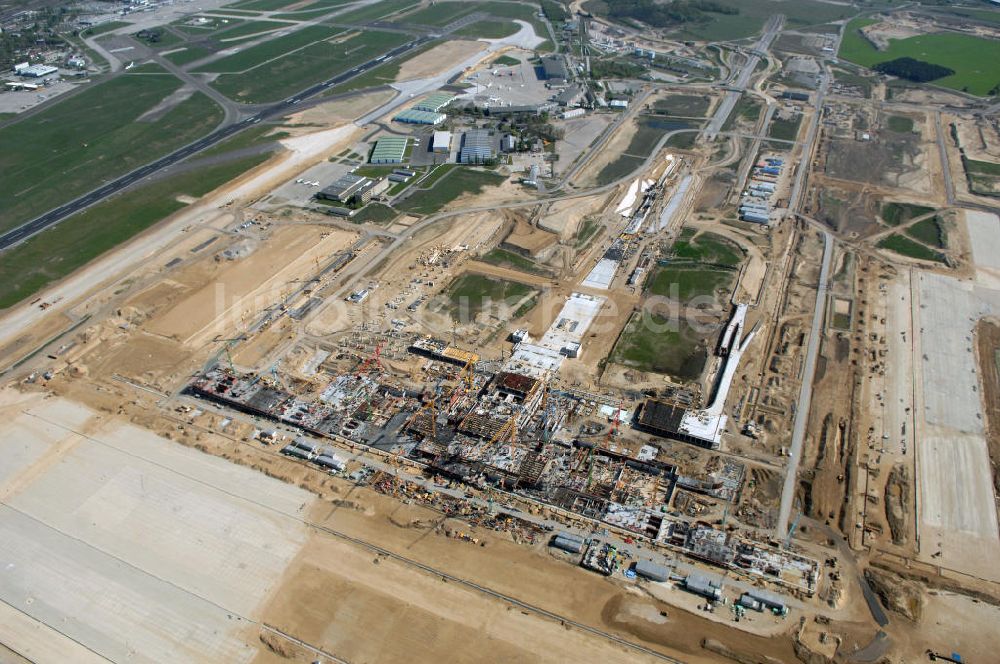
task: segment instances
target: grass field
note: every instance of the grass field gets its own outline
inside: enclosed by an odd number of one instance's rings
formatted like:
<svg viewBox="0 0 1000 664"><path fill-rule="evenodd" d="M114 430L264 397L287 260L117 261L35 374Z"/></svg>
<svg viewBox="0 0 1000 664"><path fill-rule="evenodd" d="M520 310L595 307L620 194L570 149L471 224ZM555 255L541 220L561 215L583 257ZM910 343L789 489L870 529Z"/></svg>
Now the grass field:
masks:
<svg viewBox="0 0 1000 664"><path fill-rule="evenodd" d="M656 100L653 106L655 111L671 115L687 117L696 117L700 118L705 116L711 103L711 98L707 96L685 95L672 95L667 97Z"/></svg>
<svg viewBox="0 0 1000 664"><path fill-rule="evenodd" d="M486 187L500 184L506 179L502 176L488 171L473 170L466 168L453 168L447 173L447 177L436 178L437 172L431 175L433 187L418 189L404 200L397 203L396 207L401 210L418 214L431 214L439 210L452 201L466 193L477 193ZM427 186L425 181L420 187Z"/></svg>
<svg viewBox="0 0 1000 664"><path fill-rule="evenodd" d="M933 212L933 208L912 204L890 202L883 205L880 214L881 218L890 226L895 226L928 213Z"/></svg>
<svg viewBox="0 0 1000 664"><path fill-rule="evenodd" d="M379 66L375 67L344 83L329 89L324 95L337 94L348 91L391 84L395 81L400 72L402 64L422 53L440 44L440 41L435 40L410 51L403 55Z"/></svg>
<svg viewBox="0 0 1000 664"><path fill-rule="evenodd" d="M986 95L1000 83L1000 69L996 64L1000 59L1000 42L956 33L942 33L922 35L899 40L890 39L888 51L879 51L862 36L859 29L876 22L870 19L854 19L846 27L839 54L841 58L866 67L898 58L908 57L954 69L955 74L933 81L933 84L982 96Z"/></svg>
<svg viewBox="0 0 1000 664"><path fill-rule="evenodd" d="M944 255L929 248L902 235L894 234L882 239L877 246L901 255L922 260L941 262L945 262Z"/></svg>
<svg viewBox="0 0 1000 664"><path fill-rule="evenodd" d="M0 308L7 308L28 297L48 284L65 276L107 251L122 243L185 206L175 198L180 195L201 196L262 162L268 155L258 155L224 164L190 171L122 194L65 220L57 228L46 231L7 251L0 255L0 283L4 284L0 294Z"/></svg>
<svg viewBox="0 0 1000 664"><path fill-rule="evenodd" d="M434 26L444 26L462 17L477 11L480 3L470 2L441 2L443 3L432 4L428 7L406 15L403 20L407 23Z"/></svg>
<svg viewBox="0 0 1000 664"><path fill-rule="evenodd" d="M120 21L112 21L81 30L80 35L84 37L92 37L107 33L129 25L129 23Z"/></svg>
<svg viewBox="0 0 1000 664"><path fill-rule="evenodd" d="M744 95L738 101L724 123L722 129L725 131L729 131L739 119L746 119L752 121L756 121L759 117L762 107L761 102L751 96Z"/></svg>
<svg viewBox="0 0 1000 664"><path fill-rule="evenodd" d="M744 256L742 251L736 244L724 237L710 232L704 232L696 237L690 230L686 229L674 244L671 250L672 262L685 261L735 268L743 262Z"/></svg>
<svg viewBox="0 0 1000 664"><path fill-rule="evenodd" d="M213 87L232 99L246 103L260 103L277 101L372 58L407 41L408 37L404 34L375 31L366 31L342 43L318 42L289 54L264 63L244 73L223 75L212 83Z"/></svg>
<svg viewBox="0 0 1000 664"><path fill-rule="evenodd" d="M455 279L445 292L448 303L449 314L458 321L471 321L484 310L493 310L495 315L501 315L505 309L511 311L525 298L540 291L526 284L476 274L467 273Z"/></svg>
<svg viewBox="0 0 1000 664"><path fill-rule="evenodd" d="M684 150L693 148L697 138L698 134L694 132L673 135L667 141L666 146Z"/></svg>
<svg viewBox="0 0 1000 664"><path fill-rule="evenodd" d="M789 29L825 23L850 17L857 11L848 5L836 5L814 0L795 0L795 2L778 2L770 0L725 0L721 4L737 7L740 13L734 15L726 15L710 13L705 14L710 20L704 23L685 23L677 30L678 34L685 37L708 41L722 41L742 39L759 35L766 21L773 15L780 13L786 16L785 28Z"/></svg>
<svg viewBox="0 0 1000 664"><path fill-rule="evenodd" d="M182 102L154 121L136 121L181 86L173 76L136 75L118 77L94 86L43 111L0 130L0 171L4 176L0 181L0 230L9 229L131 170L190 142L211 131L222 120L222 112L214 102L199 93Z"/></svg>
<svg viewBox="0 0 1000 664"><path fill-rule="evenodd" d="M213 35L213 38L223 42L224 47L230 48L231 44L226 44L226 40L235 39L288 28L288 24L270 21L249 21L230 27L224 29Z"/></svg>
<svg viewBox="0 0 1000 664"><path fill-rule="evenodd" d="M279 37L235 53L200 67L197 71L207 73L238 73L245 72L277 58L283 57L291 52L315 43L322 42L342 32L341 30L323 26L314 25L306 27L291 34Z"/></svg>
<svg viewBox="0 0 1000 664"><path fill-rule="evenodd" d="M611 361L643 371L665 374L680 380L695 380L700 376L708 357L707 344L690 326L683 322L671 321L663 317L636 312L631 318L611 354Z"/></svg>
<svg viewBox="0 0 1000 664"><path fill-rule="evenodd" d="M336 17L335 22L343 24L349 24L366 23L380 19L390 14L400 12L419 4L420 0L383 0L383 1L346 12Z"/></svg>
<svg viewBox="0 0 1000 664"><path fill-rule="evenodd" d="M887 128L891 131L899 133L912 133L914 128L914 122L911 117L892 115L888 117L886 124Z"/></svg>
<svg viewBox="0 0 1000 664"><path fill-rule="evenodd" d="M576 249L580 249L588 245L602 227L599 218L591 217L585 217L581 223L573 239L573 244Z"/></svg>
<svg viewBox="0 0 1000 664"><path fill-rule="evenodd" d="M905 229L906 235L927 245L941 249L947 248L947 235L945 227L939 217L935 216L916 223Z"/></svg>
<svg viewBox="0 0 1000 664"><path fill-rule="evenodd" d="M210 157L264 144L270 143L289 136L289 133L273 125L265 124L260 124L251 127L199 153L198 158Z"/></svg>
<svg viewBox="0 0 1000 664"><path fill-rule="evenodd" d="M509 268L532 274L545 275L551 274L548 270L529 259L519 254L504 249L496 248L485 254L479 258L480 261L501 267Z"/></svg>
<svg viewBox="0 0 1000 664"><path fill-rule="evenodd" d="M456 37L464 37L476 39L482 38L487 39L496 39L506 37L517 33L520 27L511 21L486 20L484 21L478 21L457 30L451 34Z"/></svg>
<svg viewBox="0 0 1000 664"><path fill-rule="evenodd" d="M182 50L176 51L163 56L175 65L182 66L211 55L215 52L203 46L190 44Z"/></svg>
<svg viewBox="0 0 1000 664"><path fill-rule="evenodd" d="M795 114L791 119L781 119L777 118L773 119L768 130L768 136L773 139L792 141L796 139L801 124L802 114Z"/></svg>
<svg viewBox="0 0 1000 664"><path fill-rule="evenodd" d="M363 223L384 224L390 222L398 216L398 213L391 208L385 205L377 203L369 203L353 217L350 220L355 223Z"/></svg>
<svg viewBox="0 0 1000 664"><path fill-rule="evenodd" d="M521 61L516 58L506 55L502 55L491 62L492 64L498 66L514 66L519 65Z"/></svg>
<svg viewBox="0 0 1000 664"><path fill-rule="evenodd" d="M646 282L645 289L647 294L673 299L686 303L695 298L708 297L715 297L717 292L730 289L736 272L716 268L688 265L672 265L658 266Z"/></svg>
<svg viewBox="0 0 1000 664"><path fill-rule="evenodd" d="M596 179L597 185L604 185L612 182L631 173L640 167L645 162L644 158L623 155L606 165L597 175Z"/></svg>
<svg viewBox="0 0 1000 664"><path fill-rule="evenodd" d="M245 0L229 6L246 10L267 11L275 11L284 9L293 5L299 4L299 0ZM302 10L313 10L322 8L328 11L353 0L317 0L301 7ZM224 9L228 12L228 7Z"/></svg>
<svg viewBox="0 0 1000 664"><path fill-rule="evenodd" d="M1000 163L987 162L968 159L965 160L967 170L970 172L985 175L1000 176Z"/></svg>

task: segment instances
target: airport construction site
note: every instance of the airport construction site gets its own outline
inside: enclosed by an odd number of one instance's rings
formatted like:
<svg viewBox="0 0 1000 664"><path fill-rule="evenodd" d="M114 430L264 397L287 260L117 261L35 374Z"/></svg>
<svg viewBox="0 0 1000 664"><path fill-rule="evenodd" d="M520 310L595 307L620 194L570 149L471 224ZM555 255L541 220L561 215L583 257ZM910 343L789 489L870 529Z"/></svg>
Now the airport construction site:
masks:
<svg viewBox="0 0 1000 664"><path fill-rule="evenodd" d="M0 472L4 510L19 511L0 526L11 544L1 550L43 583L44 565L31 566L44 540L64 567L79 539L101 574L75 568L68 596L18 610L47 629L112 578L115 564L134 565L114 591L150 605L151 624L190 614L204 627L179 619L173 638L188 636L191 661L874 661L897 647L912 662L940 638L923 632L922 619L948 621L957 607L972 623L990 625L1000 607L1000 581L990 563L969 552L996 550L995 422L932 394L932 384L979 404L978 386L968 387L968 372L985 371L985 392L996 394L997 243L1000 219L954 208L947 222L949 265L902 262L878 242L893 229L859 229L848 210L833 220L828 197L855 190L831 154L851 131L821 119L823 107L799 107L803 120L797 141L762 141L772 114L737 119L715 142L699 139L683 149L662 132L643 161L623 175L596 185L643 131L649 110L670 95L645 85L621 115L595 122L594 147L569 151L559 171L522 178L527 163L450 170L435 164L413 178L423 182L456 178L457 172L495 178L434 208L391 207L392 218L365 222L275 192L305 191L315 172L346 170L373 148L399 104L377 117L374 129L337 120L316 130L318 107L287 150L172 221L170 239L131 250L131 269L95 264L84 298L45 293L1 350L12 386L0 392L0 411L8 414L11 470ZM65 634L124 658L130 623L99 606L93 621L71 626ZM363 97L333 104L337 113L363 118L387 107L383 97ZM140 527L165 552L133 551L118 528ZM961 342L940 345L948 361L926 359L932 333L980 344L967 354ZM134 636L141 649L169 651L154 628ZM935 467L969 475L966 487L934 479ZM933 147L930 113L919 137L906 138L929 153ZM253 592L237 595L225 585L254 576ZM469 646L485 628L496 655ZM197 530L206 518L233 538ZM852 116L836 98L825 117ZM490 69L477 65L461 72L466 81ZM875 194L911 195L881 183ZM930 211L903 222L901 230L930 218ZM582 121L579 115L554 122L561 128Z"/></svg>

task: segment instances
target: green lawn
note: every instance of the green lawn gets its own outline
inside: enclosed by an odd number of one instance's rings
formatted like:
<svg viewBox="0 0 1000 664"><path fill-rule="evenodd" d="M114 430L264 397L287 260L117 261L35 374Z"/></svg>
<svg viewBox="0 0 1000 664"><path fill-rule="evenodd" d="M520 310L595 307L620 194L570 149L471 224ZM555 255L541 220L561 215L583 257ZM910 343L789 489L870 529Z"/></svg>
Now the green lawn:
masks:
<svg viewBox="0 0 1000 664"><path fill-rule="evenodd" d="M487 39L497 39L509 36L515 34L519 31L520 27L512 21L485 20L483 21L478 21L463 27L450 34L455 37L464 37L476 39L482 38Z"/></svg>
<svg viewBox="0 0 1000 664"><path fill-rule="evenodd" d="M347 24L366 23L380 19L388 15L405 10L419 4L420 0L383 0L383 1L355 9L334 17L334 21L341 24Z"/></svg>
<svg viewBox="0 0 1000 664"><path fill-rule="evenodd" d="M905 229L906 235L932 247L943 249L947 248L947 237L946 230L941 220L936 216L920 221Z"/></svg>
<svg viewBox="0 0 1000 664"><path fill-rule="evenodd" d="M421 187L405 199L395 204L398 209L418 214L431 214L438 211L451 202L466 193L477 193L486 187L500 184L506 179L502 176L491 172L459 167L448 171L447 177L436 178L437 171L430 176L435 184L430 189L426 189L426 181L421 183Z"/></svg>
<svg viewBox="0 0 1000 664"><path fill-rule="evenodd" d="M825 23L850 17L856 13L855 9L848 5L833 4L811 0L796 0L792 2L768 0L723 0L720 4L736 7L740 10L737 15L727 15L712 13L704 13L709 20L703 23L693 22L681 25L677 31L680 36L708 41L726 41L757 36L761 31L766 21L774 14L782 14L786 16L785 29L789 29Z"/></svg>
<svg viewBox="0 0 1000 664"><path fill-rule="evenodd" d="M341 43L318 42L287 55L262 64L244 73L223 75L212 83L213 87L232 99L246 103L260 103L278 101L325 79L329 78L406 42L410 38L405 34L374 31L366 31Z"/></svg>
<svg viewBox="0 0 1000 664"><path fill-rule="evenodd" d="M63 221L57 228L48 230L5 252L0 255L0 283L4 284L0 297L0 308L7 308L27 298L50 283L67 275L107 251L131 238L184 206L175 198L180 195L201 196L262 162L268 155L257 155L225 164L194 170L162 180L133 191L126 192Z"/></svg>
<svg viewBox="0 0 1000 664"><path fill-rule="evenodd" d="M711 103L711 99L708 95L703 96L699 95L672 95L667 97L656 100L653 106L655 111L670 115L689 117L704 117L706 114Z"/></svg>
<svg viewBox="0 0 1000 664"><path fill-rule="evenodd" d="M893 202L883 204L880 215L885 222L892 227L928 213L933 212L933 208L919 205Z"/></svg>
<svg viewBox="0 0 1000 664"><path fill-rule="evenodd" d="M1000 83L1000 41L990 40L957 33L941 33L922 35L899 40L890 39L888 51L879 51L861 35L860 29L875 22L871 19L854 19L846 28L839 55L843 59L867 67L898 58L908 57L954 69L955 74L933 81L933 84L964 91L981 96L986 95Z"/></svg>
<svg viewBox="0 0 1000 664"><path fill-rule="evenodd" d="M391 208L385 205L377 203L369 203L350 220L355 223L363 223L384 224L390 222L398 216L398 213Z"/></svg>
<svg viewBox="0 0 1000 664"><path fill-rule="evenodd" d="M645 162L645 158L622 155L615 160L606 165L598 174L595 181L599 185L604 185L615 181L633 172L637 169Z"/></svg>
<svg viewBox="0 0 1000 664"><path fill-rule="evenodd" d="M471 321L484 310L493 310L495 315L501 315L505 309L510 311L526 297L538 293L537 289L529 285L488 276L466 273L456 279L445 292L448 302L449 314L455 319L461 321Z"/></svg>
<svg viewBox="0 0 1000 664"><path fill-rule="evenodd" d="M419 25L444 26L462 17L479 10L479 2L440 2L407 15L400 21Z"/></svg>
<svg viewBox="0 0 1000 664"><path fill-rule="evenodd" d="M937 252L902 235L893 234L882 239L877 246L907 257L923 260L941 262L945 261L944 257L941 253Z"/></svg>
<svg viewBox="0 0 1000 664"><path fill-rule="evenodd" d="M773 119L768 130L768 137L780 140L794 141L797 137L802 118L801 114L795 114L791 119L781 119L777 118Z"/></svg>
<svg viewBox="0 0 1000 664"><path fill-rule="evenodd" d="M208 98L199 92L153 121L136 121L181 86L181 82L171 76L147 75L127 75L93 86L37 114L0 129L0 201L0 230L9 229L137 167L186 144L213 130L222 119L222 111Z"/></svg>
<svg viewBox="0 0 1000 664"><path fill-rule="evenodd" d="M547 275L551 273L548 270L529 259L519 254L504 249L496 248L485 254L479 258L480 261L501 267L509 268L532 274Z"/></svg>
<svg viewBox="0 0 1000 664"><path fill-rule="evenodd" d="M215 52L203 46L193 45L189 45L185 48L163 56L168 60L176 65L181 66L212 55Z"/></svg>
<svg viewBox="0 0 1000 664"><path fill-rule="evenodd" d="M724 237L710 232L704 232L696 236L686 229L671 248L672 264L676 264L680 261L688 261L734 268L738 266L743 262L744 256L742 250L736 244Z"/></svg>
<svg viewBox="0 0 1000 664"><path fill-rule="evenodd" d="M673 299L685 303L697 297L714 297L717 292L730 289L735 275L733 271L703 267L672 265L658 266L646 282L645 289L647 294Z"/></svg>
<svg viewBox="0 0 1000 664"><path fill-rule="evenodd" d="M886 124L887 128L891 131L899 133L912 133L914 128L914 122L911 117L892 115L888 117Z"/></svg>
<svg viewBox="0 0 1000 664"><path fill-rule="evenodd" d="M497 66L515 66L519 65L521 61L516 58L506 55L502 55L496 59L490 64Z"/></svg>
<svg viewBox="0 0 1000 664"><path fill-rule="evenodd" d="M970 172L985 175L1000 176L1000 163L987 162L968 159L965 160L967 170Z"/></svg>
<svg viewBox="0 0 1000 664"><path fill-rule="evenodd" d="M328 27L313 25L304 28L295 32L237 52L233 54L202 66L196 71L208 73L238 73L250 70L276 58L280 58L294 51L315 43L320 43L340 33L340 30Z"/></svg>
<svg viewBox="0 0 1000 664"><path fill-rule="evenodd" d="M257 21L248 21L232 26L213 34L213 38L222 42L223 48L229 48L233 45L226 43L227 40L243 38L281 29L286 29L290 26L284 23L262 20Z"/></svg>
<svg viewBox="0 0 1000 664"><path fill-rule="evenodd" d="M80 35L84 37L92 37L107 33L129 25L129 23L120 21L112 21L92 27L80 31Z"/></svg>
<svg viewBox="0 0 1000 664"><path fill-rule="evenodd" d="M641 312L633 315L618 341L611 355L611 361L643 371L665 374L679 380L695 380L700 376L708 357L707 344L687 323Z"/></svg>

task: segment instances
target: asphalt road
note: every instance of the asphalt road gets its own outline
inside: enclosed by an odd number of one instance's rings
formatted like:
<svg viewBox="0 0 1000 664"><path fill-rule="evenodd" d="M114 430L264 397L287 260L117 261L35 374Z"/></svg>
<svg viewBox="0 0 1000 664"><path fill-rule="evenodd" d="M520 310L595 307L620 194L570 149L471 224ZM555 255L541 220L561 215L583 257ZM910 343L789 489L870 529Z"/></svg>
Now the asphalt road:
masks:
<svg viewBox="0 0 1000 664"><path fill-rule="evenodd" d="M0 251L5 250L60 222L68 217L93 205L149 176L188 158L264 120L284 115L303 100L316 96L332 87L343 83L389 60L433 40L433 36L424 36L393 49L378 58L366 62L323 82L314 85L284 100L266 107L253 116L221 128L194 142L105 184L14 229L0 235Z"/></svg>

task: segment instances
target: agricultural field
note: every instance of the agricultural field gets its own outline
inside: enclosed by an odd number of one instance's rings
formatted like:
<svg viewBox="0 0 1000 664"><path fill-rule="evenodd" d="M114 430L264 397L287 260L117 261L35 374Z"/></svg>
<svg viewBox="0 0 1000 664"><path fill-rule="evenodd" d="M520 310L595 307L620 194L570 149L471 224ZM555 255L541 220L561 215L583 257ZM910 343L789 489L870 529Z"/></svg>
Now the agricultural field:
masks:
<svg viewBox="0 0 1000 664"><path fill-rule="evenodd" d="M535 288L521 283L467 272L455 280L444 293L447 300L447 308L450 316L455 320L464 322L473 320L484 311L494 311L495 315L505 311L515 314L524 305L528 304L531 298L540 292Z"/></svg>
<svg viewBox="0 0 1000 664"><path fill-rule="evenodd" d="M124 193L77 214L60 223L57 229L49 229L0 255L0 279L5 285L0 298L0 308L10 307L53 282L65 276L186 206L176 198L181 195L199 197L220 186L266 160L269 154L246 157L220 165L197 168Z"/></svg>
<svg viewBox="0 0 1000 664"><path fill-rule="evenodd" d="M931 247L942 249L946 249L948 244L947 239L947 232L944 223L938 216L928 218L914 224L905 229L905 233L911 238Z"/></svg>
<svg viewBox="0 0 1000 664"><path fill-rule="evenodd" d="M891 131L899 133L912 133L914 129L914 122L911 117L892 115L887 118L886 127Z"/></svg>
<svg viewBox="0 0 1000 664"><path fill-rule="evenodd" d="M421 188L416 190L404 200L394 206L401 210L417 214L432 214L465 193L477 193L486 187L500 184L505 180L503 176L487 171L464 168L455 168L445 171L445 175L439 177L437 171L428 178L434 185L429 188L423 188L429 181L424 181Z"/></svg>
<svg viewBox="0 0 1000 664"><path fill-rule="evenodd" d="M888 51L879 51L862 36L860 29L876 22L872 19L855 19L846 26L839 53L840 58L869 68L877 64L898 58L907 57L953 69L955 73L933 81L933 84L981 96L989 95L1000 83L1000 74L993 63L1000 62L1000 42L957 33L939 33L916 36L903 39L890 39Z"/></svg>
<svg viewBox="0 0 1000 664"><path fill-rule="evenodd" d="M0 170L5 176L0 182L0 197L5 203L0 209L0 229L6 230L87 192L107 180L123 174L209 133L221 122L223 115L217 105L199 92L172 106L154 111L159 104L182 86L173 76L136 74L118 77L94 86L43 111L0 129Z"/></svg>
<svg viewBox="0 0 1000 664"><path fill-rule="evenodd" d="M222 75L211 85L232 99L246 103L263 103L281 100L311 85L336 75L356 65L372 58L407 41L408 36L397 33L367 31L340 43L322 41L311 44L286 55L266 62L240 73Z"/></svg>
<svg viewBox="0 0 1000 664"><path fill-rule="evenodd" d="M704 336L700 335L686 322L650 314L635 313L627 324L609 358L612 362L644 371L668 375L677 380L689 381L697 379L703 370L708 356L707 343Z"/></svg>

